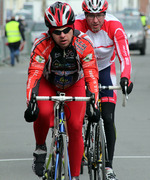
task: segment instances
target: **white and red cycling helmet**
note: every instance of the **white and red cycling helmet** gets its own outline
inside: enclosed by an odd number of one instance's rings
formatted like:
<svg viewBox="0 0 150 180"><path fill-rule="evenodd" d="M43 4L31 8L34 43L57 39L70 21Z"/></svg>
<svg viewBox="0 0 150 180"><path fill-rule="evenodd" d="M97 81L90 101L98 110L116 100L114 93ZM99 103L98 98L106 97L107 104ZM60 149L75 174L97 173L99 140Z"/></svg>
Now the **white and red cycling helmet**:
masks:
<svg viewBox="0 0 150 180"><path fill-rule="evenodd" d="M66 25L71 25L73 24L75 20L75 16L73 11L70 5L66 3L58 2L57 2L53 4L48 7L45 11L45 23L48 28L55 27L62 27Z"/></svg>
<svg viewBox="0 0 150 180"><path fill-rule="evenodd" d="M106 11L108 7L108 3L107 0L84 0L82 4L82 8L84 12L89 13L101 13Z"/></svg>

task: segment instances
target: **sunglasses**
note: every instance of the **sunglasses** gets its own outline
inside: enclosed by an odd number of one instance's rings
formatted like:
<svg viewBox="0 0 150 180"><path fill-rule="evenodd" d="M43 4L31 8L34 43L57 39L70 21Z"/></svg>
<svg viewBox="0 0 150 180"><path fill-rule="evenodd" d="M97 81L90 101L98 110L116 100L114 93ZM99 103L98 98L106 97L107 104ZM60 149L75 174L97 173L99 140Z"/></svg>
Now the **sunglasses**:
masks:
<svg viewBox="0 0 150 180"><path fill-rule="evenodd" d="M63 30L54 30L53 33L57 35L61 35L62 31L65 35L66 34L72 29L69 27L68 27Z"/></svg>
<svg viewBox="0 0 150 180"><path fill-rule="evenodd" d="M102 14L100 13L95 15L93 14L89 14L86 16L90 19L95 19L95 17L98 19L100 19L104 17L105 15L106 14Z"/></svg>

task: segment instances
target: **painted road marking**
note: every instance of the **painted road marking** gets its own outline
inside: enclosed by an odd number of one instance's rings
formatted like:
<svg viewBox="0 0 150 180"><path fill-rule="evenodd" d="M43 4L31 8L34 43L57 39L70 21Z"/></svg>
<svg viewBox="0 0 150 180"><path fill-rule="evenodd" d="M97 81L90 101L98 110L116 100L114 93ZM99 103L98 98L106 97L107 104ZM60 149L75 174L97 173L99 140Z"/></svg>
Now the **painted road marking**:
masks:
<svg viewBox="0 0 150 180"><path fill-rule="evenodd" d="M150 156L114 156L115 159L150 159ZM11 162L14 161L12 162L17 161L30 161L34 159L32 158L20 158L16 159L0 159L0 162Z"/></svg>

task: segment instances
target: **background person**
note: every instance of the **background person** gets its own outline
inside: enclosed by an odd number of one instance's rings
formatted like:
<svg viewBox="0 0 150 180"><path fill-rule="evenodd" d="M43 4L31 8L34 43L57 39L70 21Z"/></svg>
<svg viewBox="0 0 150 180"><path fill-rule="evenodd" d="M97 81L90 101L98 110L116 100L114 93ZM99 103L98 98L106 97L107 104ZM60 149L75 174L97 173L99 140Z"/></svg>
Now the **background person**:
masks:
<svg viewBox="0 0 150 180"><path fill-rule="evenodd" d="M18 18L18 20L17 20L20 24L20 26L23 32L25 32L25 27L27 26L25 21L25 17L20 15Z"/></svg>
<svg viewBox="0 0 150 180"><path fill-rule="evenodd" d="M142 12L140 14L141 21L144 29L146 32L148 30L147 23L147 19L146 15Z"/></svg>
<svg viewBox="0 0 150 180"><path fill-rule="evenodd" d="M28 107L25 113L25 117L26 121L30 122L34 121L34 131L36 142L36 147L33 156L34 156L33 167L34 172L40 177L42 176L45 169L45 161L47 152L46 139L50 126L53 126L54 116L54 112L53 108L54 102L48 101L39 101L33 114L32 113L32 93L35 93L40 96L55 96L57 91L65 92L66 96L86 96L85 91L85 81L86 81L89 91L95 94L95 100L98 101L98 70L93 47L91 42L88 36L74 29L74 24L75 18L74 13L69 4L66 3L56 2L46 9L45 14L45 23L49 30L48 32L42 33L40 37L36 39L33 45L28 73L27 90L27 101ZM69 138L69 145L68 149L71 172L72 179L77 180L79 179L80 169L84 146L82 136L82 128L86 107L86 102L76 102L67 103L68 108L65 108ZM96 114L93 118L99 119L99 112L95 103L95 110Z"/></svg>
<svg viewBox="0 0 150 180"><path fill-rule="evenodd" d="M145 27L147 23L146 22L146 17L144 13L140 13L141 20L143 27Z"/></svg>
<svg viewBox="0 0 150 180"><path fill-rule="evenodd" d="M127 91L128 95L131 92L133 85L130 80L131 68L131 63L129 51L128 40L122 25L117 18L111 15L106 13L108 6L108 2L105 0L83 0L82 7L84 13L76 17L75 28L87 34L91 39L94 45L95 52L98 65L99 75L99 82L102 85L116 85L116 78L115 57L115 53L117 53L119 60L120 64L121 76L120 82L122 89L123 93L125 93L125 82L128 86ZM115 108L117 97L116 91L108 91L106 90L101 93L102 109L102 116L104 120L104 124L107 142L108 150L109 162L106 163L106 172L107 180L117 180L116 176L112 168L116 136L115 126L114 122Z"/></svg>
<svg viewBox="0 0 150 180"><path fill-rule="evenodd" d="M20 44L22 47L23 45L24 47L25 41L24 30L20 24L19 22L15 21L15 17L13 15L10 21L6 23L5 30L5 36L7 37L8 45L8 46L10 50L11 61L11 65L14 66L15 64L15 57L18 63L19 61ZM21 44L21 38L23 39L23 43Z"/></svg>

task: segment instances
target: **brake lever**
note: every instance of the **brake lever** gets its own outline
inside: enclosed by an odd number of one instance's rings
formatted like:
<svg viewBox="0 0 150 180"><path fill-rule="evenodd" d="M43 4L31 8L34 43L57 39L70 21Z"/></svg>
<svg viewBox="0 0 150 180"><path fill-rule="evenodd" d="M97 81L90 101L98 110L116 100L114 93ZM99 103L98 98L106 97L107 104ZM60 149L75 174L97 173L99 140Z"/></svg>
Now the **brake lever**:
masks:
<svg viewBox="0 0 150 180"><path fill-rule="evenodd" d="M125 81L125 94L123 94L123 101L122 106L125 107L126 103L128 100L127 87L127 81Z"/></svg>
<svg viewBox="0 0 150 180"><path fill-rule="evenodd" d="M90 110L92 113L92 114L96 113L94 111L95 99L95 95L96 94L92 93L90 102L91 106L90 105Z"/></svg>
<svg viewBox="0 0 150 180"><path fill-rule="evenodd" d="M36 95L37 94L33 93L33 95L32 99L33 97L31 107L32 111L32 115L33 115L37 107L36 100Z"/></svg>

